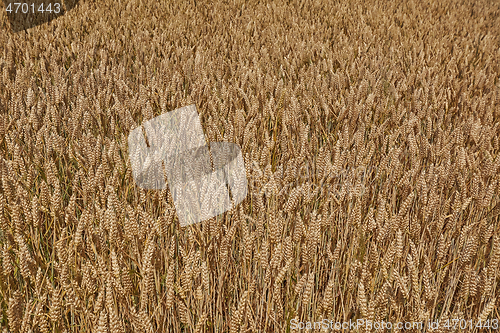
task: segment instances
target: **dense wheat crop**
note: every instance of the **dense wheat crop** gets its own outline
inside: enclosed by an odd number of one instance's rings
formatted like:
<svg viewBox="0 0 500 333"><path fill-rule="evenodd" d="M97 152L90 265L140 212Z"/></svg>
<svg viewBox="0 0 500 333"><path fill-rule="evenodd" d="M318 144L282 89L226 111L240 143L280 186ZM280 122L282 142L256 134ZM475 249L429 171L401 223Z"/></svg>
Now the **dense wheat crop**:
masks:
<svg viewBox="0 0 500 333"><path fill-rule="evenodd" d="M291 323L329 319L340 322L361 319L390 322L458 319L473 320L500 319L500 199L500 3L493 1L269 1L140 1L82 0L75 8L53 22L13 34L3 8L0 17L0 327L11 332L285 332L296 329ZM169 191L142 190L134 184L128 157L127 135L145 120L191 103L197 106L207 140L235 142L242 148L248 178L248 194L242 204L216 218L186 227L180 227Z"/></svg>

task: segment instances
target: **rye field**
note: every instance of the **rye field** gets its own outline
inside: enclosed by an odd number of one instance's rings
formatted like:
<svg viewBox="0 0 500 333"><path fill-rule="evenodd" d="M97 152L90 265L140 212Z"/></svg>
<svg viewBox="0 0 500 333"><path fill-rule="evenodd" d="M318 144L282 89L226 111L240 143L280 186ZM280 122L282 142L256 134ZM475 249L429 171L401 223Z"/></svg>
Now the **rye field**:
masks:
<svg viewBox="0 0 500 333"><path fill-rule="evenodd" d="M57 19L23 31L13 32L2 3L0 17L0 323L2 332L334 332L492 332L500 327L500 2L483 0L333 1L326 0L254 1L204 1L83 0ZM129 133L149 119L190 104L196 104L207 141L237 143L242 149L249 191L243 202L224 214L181 228L169 190L143 190L134 183L127 147ZM440 322L439 328L327 327L313 326L323 320L339 323L362 320L380 323Z"/></svg>

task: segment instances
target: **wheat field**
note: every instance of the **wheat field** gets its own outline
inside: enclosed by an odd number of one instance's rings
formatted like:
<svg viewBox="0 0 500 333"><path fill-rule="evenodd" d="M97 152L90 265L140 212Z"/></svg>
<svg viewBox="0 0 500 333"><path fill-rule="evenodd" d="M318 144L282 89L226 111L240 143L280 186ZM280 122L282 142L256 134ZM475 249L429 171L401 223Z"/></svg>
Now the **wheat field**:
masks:
<svg viewBox="0 0 500 333"><path fill-rule="evenodd" d="M347 321L404 322L460 320L496 323L500 317L500 3L496 1L360 1L295 0L287 1L138 1L82 0L75 8L51 22L17 33L11 32L4 7L0 15L0 325L3 332L304 332L291 322ZM135 185L128 156L127 135L148 119L189 104L196 104L207 141L229 141L241 146L248 180L248 195L242 203L219 217L181 228L169 190L143 190ZM495 331L495 327L440 328L431 332ZM341 331L418 332L423 330L360 328ZM307 331L336 331L317 327Z"/></svg>

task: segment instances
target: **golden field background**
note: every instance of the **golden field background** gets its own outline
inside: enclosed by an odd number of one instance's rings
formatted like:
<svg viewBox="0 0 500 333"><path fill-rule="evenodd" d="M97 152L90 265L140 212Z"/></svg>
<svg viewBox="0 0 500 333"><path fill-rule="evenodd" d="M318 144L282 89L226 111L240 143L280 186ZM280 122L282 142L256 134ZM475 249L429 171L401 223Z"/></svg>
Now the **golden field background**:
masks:
<svg viewBox="0 0 500 333"><path fill-rule="evenodd" d="M270 1L266 3L234 1L81 1L76 8L50 23L13 35L3 8L0 21L0 189L1 306L0 327L7 332L289 332L291 319L302 321L365 319L388 322L458 319L474 320L500 319L499 127L500 113L500 3L496 1ZM208 141L238 142L243 151L249 185L247 198L234 210L207 221L181 229L168 191L146 191L135 187L127 154L127 134L146 120L188 104L196 104Z"/></svg>

